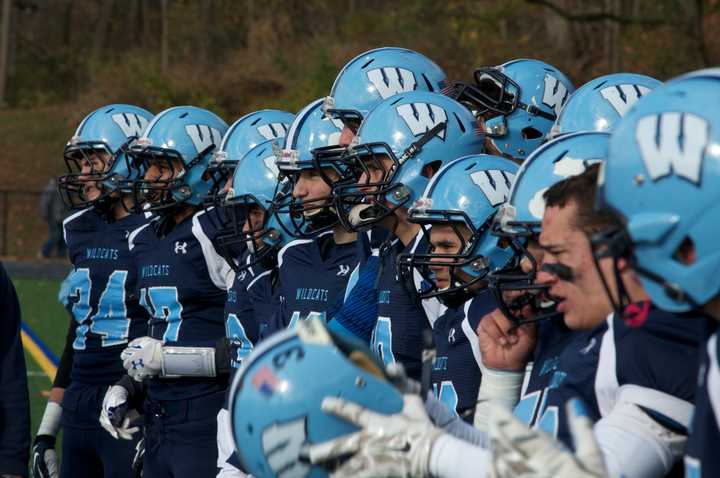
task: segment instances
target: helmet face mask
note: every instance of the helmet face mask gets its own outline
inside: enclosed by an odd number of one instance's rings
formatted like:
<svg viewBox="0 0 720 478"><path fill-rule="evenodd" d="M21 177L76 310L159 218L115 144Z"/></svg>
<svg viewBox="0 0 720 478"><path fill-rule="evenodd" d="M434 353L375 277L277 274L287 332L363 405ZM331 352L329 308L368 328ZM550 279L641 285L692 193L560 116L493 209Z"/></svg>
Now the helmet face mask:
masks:
<svg viewBox="0 0 720 478"><path fill-rule="evenodd" d="M108 198L112 191L103 186L103 182L109 178L109 173L116 158L105 144L99 143L72 146L65 149L64 160L69 173L58 177L58 190L65 205L71 209L83 209L100 203ZM94 198L89 194L94 189Z"/></svg>
<svg viewBox="0 0 720 478"><path fill-rule="evenodd" d="M398 269L406 284L413 284L413 270L418 270L423 280L421 286L413 291L419 299L437 297L449 305L464 302L475 293L476 289L482 287L491 269L490 261L479 253L480 242L489 229L492 219L490 218L482 224L476 227L466 213L458 211L424 210L419 218L411 208L409 220L420 225L429 247L428 253L419 253L401 254L398 258ZM459 243L456 252L435 252L432 229L448 226ZM437 283L437 268L448 268L447 287L439 287ZM428 220L428 216L434 219Z"/></svg>
<svg viewBox="0 0 720 478"><path fill-rule="evenodd" d="M191 188L184 183L183 178L187 173L182 156L177 151L149 146L136 146L131 149L131 154L136 168L141 168L144 172L143 179L134 181L134 197L136 207L141 207L138 212L142 210L141 205L152 211L161 211L175 208L191 197ZM204 151L199 156L206 154L210 151Z"/></svg>

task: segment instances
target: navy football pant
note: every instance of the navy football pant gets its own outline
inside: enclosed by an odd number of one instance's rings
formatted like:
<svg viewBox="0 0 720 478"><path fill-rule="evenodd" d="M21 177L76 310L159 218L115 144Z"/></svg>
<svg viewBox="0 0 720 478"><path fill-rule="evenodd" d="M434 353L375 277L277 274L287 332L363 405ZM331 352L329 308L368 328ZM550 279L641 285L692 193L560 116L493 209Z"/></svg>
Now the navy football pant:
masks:
<svg viewBox="0 0 720 478"><path fill-rule="evenodd" d="M225 391L188 400L154 402L148 399L145 403L145 453L143 471L143 478L181 478L214 477L217 472L217 415L223 403Z"/></svg>
<svg viewBox="0 0 720 478"><path fill-rule="evenodd" d="M99 418L102 402L107 386L88 385L72 383L65 392L63 400L62 431L63 435L60 463L60 478L133 478L131 466L135 451L135 446L140 433L135 434L136 440L131 441L115 439L99 425Z"/></svg>

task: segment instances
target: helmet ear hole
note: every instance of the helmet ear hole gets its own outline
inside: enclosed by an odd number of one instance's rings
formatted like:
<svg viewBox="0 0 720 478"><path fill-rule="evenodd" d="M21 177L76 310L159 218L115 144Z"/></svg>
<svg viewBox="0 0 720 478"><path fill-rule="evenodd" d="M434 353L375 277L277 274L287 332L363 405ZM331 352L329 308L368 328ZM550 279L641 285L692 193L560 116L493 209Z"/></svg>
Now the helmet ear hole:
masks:
<svg viewBox="0 0 720 478"><path fill-rule="evenodd" d="M691 265L695 263L696 259L696 251L693 240L687 235L676 250L673 255L673 259L678 262L684 265Z"/></svg>
<svg viewBox="0 0 720 478"><path fill-rule="evenodd" d="M532 127L527 127L522 130L522 134L523 138L528 140L539 139L543 137L543 133L536 129Z"/></svg>

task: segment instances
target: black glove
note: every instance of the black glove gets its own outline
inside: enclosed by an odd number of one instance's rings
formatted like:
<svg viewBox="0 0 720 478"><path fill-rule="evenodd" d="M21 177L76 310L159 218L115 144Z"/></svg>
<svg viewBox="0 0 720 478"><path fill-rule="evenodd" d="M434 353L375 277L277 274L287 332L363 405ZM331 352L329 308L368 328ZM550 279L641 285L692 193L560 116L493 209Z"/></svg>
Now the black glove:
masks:
<svg viewBox="0 0 720 478"><path fill-rule="evenodd" d="M57 456L55 450L56 437L49 435L38 435L35 439L32 450L32 473L34 478L58 478Z"/></svg>

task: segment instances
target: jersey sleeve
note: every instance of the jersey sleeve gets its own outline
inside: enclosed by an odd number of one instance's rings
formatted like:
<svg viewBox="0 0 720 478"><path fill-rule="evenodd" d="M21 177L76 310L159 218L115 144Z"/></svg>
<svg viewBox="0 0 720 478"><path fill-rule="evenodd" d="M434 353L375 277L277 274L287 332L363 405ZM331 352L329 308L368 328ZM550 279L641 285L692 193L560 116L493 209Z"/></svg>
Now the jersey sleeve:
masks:
<svg viewBox="0 0 720 478"><path fill-rule="evenodd" d="M62 354L52 386L55 388L66 388L70 385L72 367L74 352L73 343L75 336L76 324L73 316L71 314L70 317L68 328L66 335L66 339Z"/></svg>
<svg viewBox="0 0 720 478"><path fill-rule="evenodd" d="M206 263L209 275L213 283L218 289L227 290L231 284L231 269L228 263L224 259L216 250L211 240L203 228L199 218L203 211L193 216L192 231L201 246Z"/></svg>

